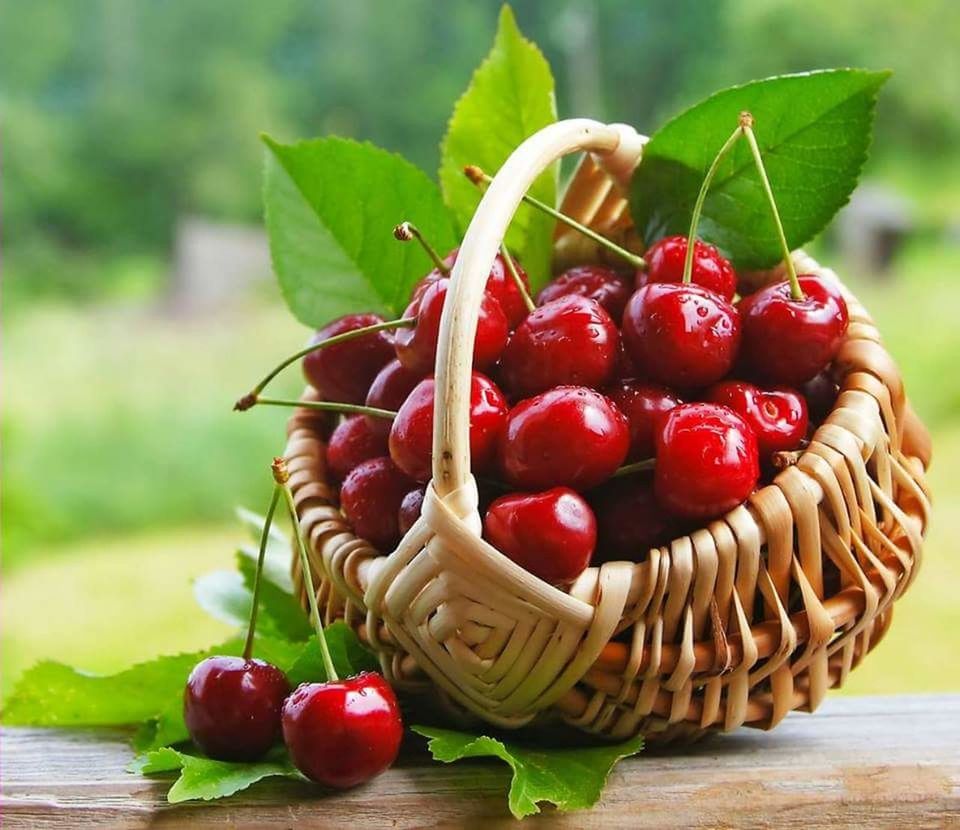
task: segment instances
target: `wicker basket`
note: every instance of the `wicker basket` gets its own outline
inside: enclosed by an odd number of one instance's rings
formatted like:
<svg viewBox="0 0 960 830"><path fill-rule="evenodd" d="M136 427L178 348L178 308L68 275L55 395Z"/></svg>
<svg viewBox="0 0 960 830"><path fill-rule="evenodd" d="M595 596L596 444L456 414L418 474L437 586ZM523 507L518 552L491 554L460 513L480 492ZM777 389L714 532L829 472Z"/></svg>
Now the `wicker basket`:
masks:
<svg viewBox="0 0 960 830"><path fill-rule="evenodd" d="M431 693L500 727L517 728L541 717L559 719L591 733L622 739L638 732L673 739L743 725L770 728L794 709L813 711L879 641L891 622L892 605L915 577L930 507L924 476L930 455L928 435L906 401L900 376L865 309L844 289L852 323L834 366L841 392L832 411L794 464L724 517L649 553L643 562L613 562L589 569L567 590L551 587L518 566L482 539L476 486L469 467L467 406L473 338L485 279L514 211L534 179L552 162L569 153L586 151L564 197L564 210L604 234L624 239L631 234L623 190L645 142L632 128L578 119L553 124L525 141L505 163L484 195L463 240L442 320L436 374L438 392L431 481L421 517L393 553L385 557L354 535L336 506L337 490L327 482L324 441L330 423L313 410L294 410L286 453L301 524L309 543L317 594L328 619L344 618L379 655L387 678L400 690ZM559 227L555 258L566 263L593 256L577 235ZM838 278L801 253L796 253L798 270ZM302 573L294 556L294 578L304 600Z"/></svg>

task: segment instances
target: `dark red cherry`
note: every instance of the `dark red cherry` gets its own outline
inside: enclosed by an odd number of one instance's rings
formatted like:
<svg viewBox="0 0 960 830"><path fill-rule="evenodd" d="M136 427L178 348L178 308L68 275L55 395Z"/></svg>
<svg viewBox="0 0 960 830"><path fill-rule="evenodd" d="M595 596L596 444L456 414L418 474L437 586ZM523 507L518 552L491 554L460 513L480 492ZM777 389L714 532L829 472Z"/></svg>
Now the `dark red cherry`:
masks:
<svg viewBox="0 0 960 830"><path fill-rule="evenodd" d="M655 474L655 492L658 503L679 517L703 520L721 515L744 501L755 488L759 475L759 461L756 435L744 419L729 408L711 403L687 403L676 407L667 414L657 438Z"/></svg>
<svg viewBox="0 0 960 830"><path fill-rule="evenodd" d="M352 526L356 535L366 540L378 549L383 551L392 549L399 540L398 511L404 496L415 486L414 482L395 466L389 457L384 456L368 460L355 467L344 480L340 494L341 508Z"/></svg>
<svg viewBox="0 0 960 830"><path fill-rule="evenodd" d="M713 246L697 239L695 243L691 277L692 282L714 292L728 301L733 300L737 287L737 275L730 262ZM682 283L687 246L687 236L669 236L661 239L649 248L644 256L647 266L646 270L638 273L637 287L651 283Z"/></svg>
<svg viewBox="0 0 960 830"><path fill-rule="evenodd" d="M409 370L395 358L383 367L374 379L367 394L365 402L367 406L386 410L397 411L413 389L424 378L423 374ZM385 437L390 433L391 421L382 417L365 416L372 431Z"/></svg>
<svg viewBox="0 0 960 830"><path fill-rule="evenodd" d="M502 473L508 483L523 490L538 490L565 485L578 490L589 489L610 477L626 458L629 445L629 430L626 418L608 398L592 389L574 386L566 386L549 390L537 396L520 402L511 410L500 438L499 459Z"/></svg>
<svg viewBox="0 0 960 830"><path fill-rule="evenodd" d="M389 331L379 331L311 352L303 360L303 371L307 380L319 393L321 398L328 401L356 404L363 403L371 382L383 366L394 357L393 337ZM318 331L311 340L312 344L340 334L384 322L383 318L374 313L348 315L333 321Z"/></svg>
<svg viewBox="0 0 960 830"><path fill-rule="evenodd" d="M543 580L552 584L566 584L575 580L587 567L596 545L597 527L593 512L585 500L570 488L557 487L544 492L508 494L495 500L487 510L484 520L484 536L493 545L512 560Z"/></svg>
<svg viewBox="0 0 960 830"><path fill-rule="evenodd" d="M623 337L621 337L618 349L618 354L617 363L614 370L613 381L620 381L637 378L639 373L634 363L627 350Z"/></svg>
<svg viewBox="0 0 960 830"><path fill-rule="evenodd" d="M807 407L804 398L797 391L783 387L764 389L743 381L730 380L716 384L705 392L705 399L711 402L724 405L740 415L755 432L761 461L768 463L773 452L788 451L798 448L806 435L808 423Z"/></svg>
<svg viewBox="0 0 960 830"><path fill-rule="evenodd" d="M362 783L381 773L393 763L398 753L403 733L403 728L399 706L394 692L380 674L365 672L344 680L301 684L287 699L282 712L283 737L293 762L302 773L312 780L330 787L345 789Z"/></svg>
<svg viewBox="0 0 960 830"><path fill-rule="evenodd" d="M678 395L668 388L631 379L619 383L607 390L607 394L626 417L629 423L631 441L628 460L643 460L654 455L655 447L654 437L660 426L664 414L682 402Z"/></svg>
<svg viewBox="0 0 960 830"><path fill-rule="evenodd" d="M398 467L417 481L426 482L432 477L432 453L435 380L428 378L419 383L401 407L393 423L389 439L390 455ZM473 372L471 380L470 407L470 431L471 465L474 472L483 472L489 468L494 458L498 439L507 416L508 407L502 392L490 379L478 372Z"/></svg>
<svg viewBox="0 0 960 830"><path fill-rule="evenodd" d="M806 400L809 413L812 420L816 423L820 423L825 419L832 409L839 393L839 387L829 372L820 373L802 385L801 390Z"/></svg>
<svg viewBox="0 0 960 830"><path fill-rule="evenodd" d="M359 415L347 418L340 423L333 432L328 443L326 454L328 471L338 480L343 480L359 463L387 454L387 443L386 436L373 430L370 423L374 419ZM390 421L382 418L385 422L389 430Z"/></svg>
<svg viewBox="0 0 960 830"><path fill-rule="evenodd" d="M503 354L500 372L505 388L517 398L527 397L560 385L603 386L612 378L618 360L619 334L616 325L607 312L594 300L575 295L558 298L531 312L511 337Z"/></svg>
<svg viewBox="0 0 960 830"><path fill-rule="evenodd" d="M405 367L411 371L425 375L434 371L442 310L450 282L448 279L440 279L429 285L420 298L412 301L404 313L404 317L416 317L415 327L398 329L395 336L396 356ZM473 354L474 366L480 370L493 365L499 358L506 344L508 333L507 319L497 300L485 292L481 304Z"/></svg>
<svg viewBox="0 0 960 830"><path fill-rule="evenodd" d="M419 487L406 494L402 501L398 513L398 523L401 536L405 535L413 525L420 517L425 494L425 487Z"/></svg>
<svg viewBox="0 0 960 830"><path fill-rule="evenodd" d="M773 284L741 299L738 305L742 320L742 358L745 366L752 376L766 383L798 386L824 370L836 354L845 336L849 320L847 306L839 290L829 281L813 275L800 275L799 282L805 296L803 300L793 300L788 280Z"/></svg>
<svg viewBox="0 0 960 830"><path fill-rule="evenodd" d="M198 663L191 672L185 687L183 712L184 722L193 741L208 757L230 761L249 761L258 759L281 738L281 707L290 690L285 674L278 668L262 660L230 656L211 656Z"/></svg>
<svg viewBox="0 0 960 830"><path fill-rule="evenodd" d="M652 475L636 474L613 479L590 493L590 501L596 515L598 530L597 562L625 560L639 562L646 559L651 548L665 544L681 532L680 523L657 503L654 495Z"/></svg>
<svg viewBox="0 0 960 830"><path fill-rule="evenodd" d="M707 386L727 375L736 360L740 337L740 319L736 308L717 294L698 285L654 282L642 287L631 297L624 314L622 333L629 353L641 375L662 384L683 387Z"/></svg>
<svg viewBox="0 0 960 830"><path fill-rule="evenodd" d="M633 290L633 286L629 277L610 268L600 265L582 265L567 270L554 279L543 288L537 298L537 304L542 306L563 296L576 295L597 301L614 320L620 320L627 302Z"/></svg>

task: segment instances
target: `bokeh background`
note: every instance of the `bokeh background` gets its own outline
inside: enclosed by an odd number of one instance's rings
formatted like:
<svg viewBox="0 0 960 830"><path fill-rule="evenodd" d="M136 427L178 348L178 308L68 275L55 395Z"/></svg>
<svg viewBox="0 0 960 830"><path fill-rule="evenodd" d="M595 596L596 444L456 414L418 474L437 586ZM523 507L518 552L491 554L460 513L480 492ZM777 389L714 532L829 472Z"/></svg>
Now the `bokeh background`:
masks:
<svg viewBox="0 0 960 830"><path fill-rule="evenodd" d="M300 345L308 333L286 313L269 273L260 209L261 130L285 139L333 132L372 140L434 171L446 118L492 40L498 4L473 0L338 3L325 0L197 0L163 3L152 0L33 0L5 3L0 12L0 78L3 254L2 691L8 693L20 670L46 656L104 672L156 653L207 645L226 632L192 604L190 577L229 564L241 532L231 517L237 503L262 509L270 487L266 464L283 443L284 411L230 412L230 405L277 357ZM960 530L960 325L960 4L949 0L805 0L643 0L517 2L520 25L546 52L557 78L560 113L629 122L648 132L677 110L726 85L786 71L849 65L896 70L880 102L873 155L854 203L812 247L850 281L874 314L901 366L917 409L933 430L935 514L923 570L886 640L850 681L848 692L960 689L956 652L960 615L956 535ZM284 391L295 394L300 381L292 372Z"/></svg>

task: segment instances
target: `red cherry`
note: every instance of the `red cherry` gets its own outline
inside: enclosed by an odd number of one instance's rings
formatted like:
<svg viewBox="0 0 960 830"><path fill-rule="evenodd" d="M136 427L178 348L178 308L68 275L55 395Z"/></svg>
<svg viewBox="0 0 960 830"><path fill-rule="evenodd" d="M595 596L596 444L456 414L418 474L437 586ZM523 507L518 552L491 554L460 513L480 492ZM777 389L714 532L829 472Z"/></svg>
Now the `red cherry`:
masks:
<svg viewBox="0 0 960 830"><path fill-rule="evenodd" d="M563 296L576 295L597 301L613 319L620 320L627 302L633 290L630 280L627 276L610 268L599 265L584 265L569 269L554 279L543 288L537 298L537 305L542 306Z"/></svg>
<svg viewBox="0 0 960 830"><path fill-rule="evenodd" d="M319 392L322 399L329 401L356 404L363 402L371 382L383 366L393 358L393 339L389 331L379 331L311 352L303 360L303 372L308 382ZM364 327L384 322L383 318L374 313L348 315L337 319L320 329L311 340L311 344Z"/></svg>
<svg viewBox="0 0 960 830"><path fill-rule="evenodd" d="M328 471L338 480L342 480L359 464L375 457L384 456L387 452L387 436L374 432L369 422L375 419L362 416L352 416L342 421L333 432L328 443L326 453ZM385 419L381 419L389 426L390 422Z"/></svg>
<svg viewBox="0 0 960 830"><path fill-rule="evenodd" d="M616 325L607 312L594 300L574 295L559 298L531 312L511 337L502 357L501 374L505 387L516 397L527 397L560 385L602 386L611 379L618 360L619 335Z"/></svg>
<svg viewBox="0 0 960 830"><path fill-rule="evenodd" d="M343 789L358 785L381 773L393 763L398 753L403 733L400 709L393 691L380 674L365 672L344 680L301 684L287 699L282 712L283 737L295 765L307 777L326 786Z"/></svg>
<svg viewBox="0 0 960 830"><path fill-rule="evenodd" d="M411 371L425 375L434 371L442 310L450 281L446 279L440 279L429 285L418 300L413 300L404 313L404 317L416 317L416 325L411 328L398 329L395 336L396 355L402 364ZM484 294L480 309L473 356L474 367L483 369L493 365L499 358L506 344L508 333L508 322L498 302L488 294Z"/></svg>
<svg viewBox="0 0 960 830"><path fill-rule="evenodd" d="M797 391L787 388L762 389L749 383L731 380L719 383L708 389L705 395L706 400L726 406L741 416L753 430L756 436L760 457L766 464L774 452L795 450L807 433L808 418L806 402Z"/></svg>
<svg viewBox="0 0 960 830"><path fill-rule="evenodd" d="M398 511L404 497L415 484L388 457L384 456L367 460L354 468L344 480L340 494L341 508L352 526L356 535L366 540L379 550L391 550L399 540Z"/></svg>
<svg viewBox="0 0 960 830"><path fill-rule="evenodd" d="M192 739L205 754L218 760L249 761L259 759L281 736L281 707L290 690L286 677L280 669L262 660L230 656L211 656L198 663L190 673L185 689L183 713L184 721Z"/></svg>
<svg viewBox="0 0 960 830"><path fill-rule="evenodd" d="M661 239L649 248L644 256L647 266L646 270L638 273L637 287L651 283L682 283L687 247L687 236L669 236ZM737 287L737 275L730 262L712 245L695 240L691 282L714 292L729 302L734 297Z"/></svg>
<svg viewBox="0 0 960 830"><path fill-rule="evenodd" d="M421 514L423 501L425 496L425 488L419 487L406 494L401 503L398 513L398 523L401 536L404 536L419 518Z"/></svg>
<svg viewBox="0 0 960 830"><path fill-rule="evenodd" d="M812 378L826 367L837 353L848 327L848 308L839 290L827 281L813 275L800 275L799 282L805 296L803 300L793 300L788 280L764 288L740 300L739 305L743 329L742 357L747 370L764 382L797 386Z"/></svg>
<svg viewBox="0 0 960 830"><path fill-rule="evenodd" d="M710 403L690 403L677 406L667 414L657 438L655 476L655 493L659 503L679 517L704 520L718 516L743 502L755 488L759 475L757 439L752 429L742 417L726 407Z"/></svg>
<svg viewBox="0 0 960 830"><path fill-rule="evenodd" d="M492 503L484 518L484 537L512 560L543 580L552 584L565 584L574 581L587 567L596 544L597 528L595 517L588 504L573 489L557 487L540 493L516 493L502 496Z"/></svg>
<svg viewBox="0 0 960 830"><path fill-rule="evenodd" d="M833 408L839 392L839 387L829 372L824 371L802 385L801 390L805 398L810 416L814 422L818 423L823 421Z"/></svg>
<svg viewBox="0 0 960 830"><path fill-rule="evenodd" d="M670 283L651 283L634 293L625 310L622 333L629 353L641 375L663 384L684 387L706 386L724 377L735 363L740 338L740 318L735 307L718 295L698 285Z"/></svg>
<svg viewBox="0 0 960 830"><path fill-rule="evenodd" d="M665 544L681 532L679 523L656 503L651 476L636 474L612 480L596 490L591 499L598 525L598 555L594 558L599 562L623 560L639 562L646 559L651 548Z"/></svg>
<svg viewBox="0 0 960 830"><path fill-rule="evenodd" d="M591 389L567 385L553 389L521 402L511 410L500 438L499 459L503 474L510 485L527 490L537 490L560 486L568 486L578 490L588 489L609 478L625 459L629 446L629 431L626 418L607 397Z"/></svg>
<svg viewBox="0 0 960 830"><path fill-rule="evenodd" d="M394 411L398 410L413 389L424 378L423 374L409 370L398 360L394 359L383 367L374 379L366 396L365 406ZM385 437L390 433L391 421L382 417L364 416L373 432Z"/></svg>
<svg viewBox="0 0 960 830"><path fill-rule="evenodd" d="M435 380L428 378L418 384L401 407L392 425L389 440L390 455L396 465L415 480L425 482L431 478ZM470 407L470 429L471 463L474 472L482 472L489 467L495 455L497 442L507 416L508 406L502 393L490 379L478 372L473 372L471 380Z"/></svg>
<svg viewBox="0 0 960 830"><path fill-rule="evenodd" d="M641 460L654 456L654 437L661 424L664 414L682 402L675 392L667 388L634 380L625 380L606 391L609 397L625 415L629 423L631 442L628 458L632 460Z"/></svg>

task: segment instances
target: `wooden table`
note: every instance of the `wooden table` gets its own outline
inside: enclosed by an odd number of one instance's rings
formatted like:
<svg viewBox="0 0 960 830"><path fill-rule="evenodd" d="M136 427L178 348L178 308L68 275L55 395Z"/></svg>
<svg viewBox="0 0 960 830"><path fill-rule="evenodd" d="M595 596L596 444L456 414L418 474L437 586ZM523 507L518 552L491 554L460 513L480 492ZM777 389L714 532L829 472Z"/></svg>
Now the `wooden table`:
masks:
<svg viewBox="0 0 960 830"><path fill-rule="evenodd" d="M616 766L602 800L592 811L564 814L547 807L523 826L546 824L557 827L762 827L793 828L888 827L893 828L960 827L960 696L956 695L829 699L815 716L792 714L772 733L743 730L683 748L641 754ZM506 768L497 761L474 761L442 766L411 754L369 785L342 794L326 794L312 786L291 781L263 782L224 802L172 807L164 801L168 783L123 772L132 755L121 732L5 729L2 736L2 815L5 828L195 828L249 828L344 827L356 830L378 827L493 827L513 825L505 806Z"/></svg>

